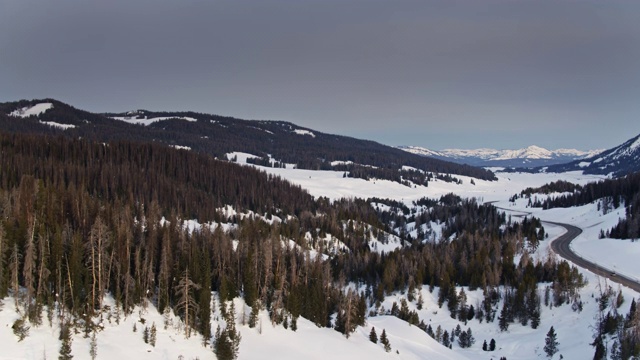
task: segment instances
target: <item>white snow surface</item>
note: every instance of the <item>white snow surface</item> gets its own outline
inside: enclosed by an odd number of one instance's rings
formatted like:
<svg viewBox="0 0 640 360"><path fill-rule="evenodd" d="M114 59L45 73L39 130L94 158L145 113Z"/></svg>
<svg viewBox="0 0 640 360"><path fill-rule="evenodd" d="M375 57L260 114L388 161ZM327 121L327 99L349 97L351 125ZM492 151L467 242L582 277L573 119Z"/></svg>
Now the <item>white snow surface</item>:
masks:
<svg viewBox="0 0 640 360"><path fill-rule="evenodd" d="M185 120L187 121L194 122L198 120L191 117L161 117L149 118L146 116L143 118L139 118L136 116L126 116L124 117L112 117L112 119L118 120L133 124L141 124L147 126L153 123L166 120L173 119Z"/></svg>
<svg viewBox="0 0 640 360"><path fill-rule="evenodd" d="M314 138L315 138L315 134L312 132L308 130L300 129L296 129L292 131L299 135L308 135Z"/></svg>
<svg viewBox="0 0 640 360"><path fill-rule="evenodd" d="M445 149L438 151L416 146L401 147L402 150L421 155L432 156L438 156L454 158L465 158L472 157L487 160L535 159L551 159L562 156L570 156L578 158L584 158L591 157L603 151L597 150L584 151L573 149L564 149L550 150L534 145L525 148L521 149L508 149L502 150L486 148L474 149Z"/></svg>
<svg viewBox="0 0 640 360"><path fill-rule="evenodd" d="M9 114L10 116L19 117L23 118L31 116L37 116L54 107L52 103L40 103L30 107L25 107L14 111Z"/></svg>
<svg viewBox="0 0 640 360"><path fill-rule="evenodd" d="M76 126L72 124L64 124L51 121L47 122L43 121L40 121L40 123L53 127L59 128L63 130L69 129L71 128L75 128Z"/></svg>

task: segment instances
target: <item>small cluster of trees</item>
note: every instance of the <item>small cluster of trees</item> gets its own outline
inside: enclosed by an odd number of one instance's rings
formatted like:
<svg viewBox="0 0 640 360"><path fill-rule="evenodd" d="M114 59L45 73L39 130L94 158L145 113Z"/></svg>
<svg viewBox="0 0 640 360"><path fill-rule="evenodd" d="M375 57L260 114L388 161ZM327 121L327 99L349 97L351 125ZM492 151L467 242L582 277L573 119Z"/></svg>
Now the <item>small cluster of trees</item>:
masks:
<svg viewBox="0 0 640 360"><path fill-rule="evenodd" d="M613 289L605 284L604 286L600 286L600 293L597 299L598 303L598 313L596 317L596 321L593 344L591 345L595 347L594 359L599 360L603 360L607 358L607 352L612 359L627 359L640 356L640 311L638 311L636 300L632 299L627 316L620 315L618 310L624 302L624 298L620 290L616 293Z"/></svg>
<svg viewBox="0 0 640 360"><path fill-rule="evenodd" d="M383 329L382 333L379 340L382 345L383 345L384 349L387 353L391 351L391 345L386 333L386 329ZM376 332L375 327L372 327L369 336L370 341L377 345L378 342L378 337Z"/></svg>

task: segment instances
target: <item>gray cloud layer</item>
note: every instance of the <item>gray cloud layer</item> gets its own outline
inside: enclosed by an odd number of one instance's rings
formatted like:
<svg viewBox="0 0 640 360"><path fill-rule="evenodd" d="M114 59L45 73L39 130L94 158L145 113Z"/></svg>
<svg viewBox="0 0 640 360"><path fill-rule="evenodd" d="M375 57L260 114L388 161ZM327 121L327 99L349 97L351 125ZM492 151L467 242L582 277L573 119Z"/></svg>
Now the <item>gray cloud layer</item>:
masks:
<svg viewBox="0 0 640 360"><path fill-rule="evenodd" d="M608 148L640 133L640 3L636 1L528 1L522 0L372 1L300 0L168 1L162 0L58 1L0 0L0 100L53 97L93 111L121 111L139 108L166 110L192 110L257 119L283 119L323 131L367 138L393 145L408 144L437 148L454 147L518 147L533 144L549 147Z"/></svg>

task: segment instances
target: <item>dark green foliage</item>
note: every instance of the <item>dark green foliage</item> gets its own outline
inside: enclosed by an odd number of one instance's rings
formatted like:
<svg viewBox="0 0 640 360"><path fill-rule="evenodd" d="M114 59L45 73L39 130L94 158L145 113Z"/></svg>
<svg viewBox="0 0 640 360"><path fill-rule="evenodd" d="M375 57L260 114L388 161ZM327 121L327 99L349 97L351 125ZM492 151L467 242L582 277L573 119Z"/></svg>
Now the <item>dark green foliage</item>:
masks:
<svg viewBox="0 0 640 360"><path fill-rule="evenodd" d="M557 336L553 327L552 325L551 327L545 338L545 343L544 350L548 357L552 357L558 350L558 346L559 344L557 340Z"/></svg>
<svg viewBox="0 0 640 360"><path fill-rule="evenodd" d="M461 331L459 335L458 336L458 343L461 348L468 348L472 346L475 342L475 339L472 334L471 328L469 328L465 331Z"/></svg>
<svg viewBox="0 0 640 360"><path fill-rule="evenodd" d="M498 318L499 323L499 327L501 331L507 331L510 323L510 313L509 315L510 310L506 301L503 305L502 309Z"/></svg>
<svg viewBox="0 0 640 360"><path fill-rule="evenodd" d="M450 347L451 343L451 341L449 333L446 329L443 334L442 341L442 345L446 347Z"/></svg>
<svg viewBox="0 0 640 360"><path fill-rule="evenodd" d="M383 331L380 337L380 343L383 345L386 352L390 352L391 350L391 346L388 338L386 334L386 330L384 328Z"/></svg>
<svg viewBox="0 0 640 360"><path fill-rule="evenodd" d="M257 324L258 317L259 313L259 307L257 302L255 302L251 308L251 312L249 317L248 324L250 328L254 328Z"/></svg>
<svg viewBox="0 0 640 360"><path fill-rule="evenodd" d="M372 327L372 328L369 335L369 340L375 344L377 344L378 340L378 337L375 330L375 327Z"/></svg>
<svg viewBox="0 0 640 360"><path fill-rule="evenodd" d="M25 320L20 318L20 319L15 320L12 326L13 333L17 336L19 342L25 339L29 334L30 327L26 324Z"/></svg>
<svg viewBox="0 0 640 360"><path fill-rule="evenodd" d="M237 358L237 355L234 351L233 343L226 331L220 329L219 325L215 334L213 345L213 350L219 360L233 360Z"/></svg>
<svg viewBox="0 0 640 360"><path fill-rule="evenodd" d="M155 347L157 338L157 329L155 323L155 321L152 325L149 336L149 344L154 347Z"/></svg>
<svg viewBox="0 0 640 360"><path fill-rule="evenodd" d="M494 351L496 348L496 343L494 339L492 338L489 345L489 351Z"/></svg>
<svg viewBox="0 0 640 360"><path fill-rule="evenodd" d="M61 340L61 346L59 351L59 355L58 360L69 360L73 358L71 346L72 341L70 328L71 324L67 323L62 323L60 330L59 340Z"/></svg>

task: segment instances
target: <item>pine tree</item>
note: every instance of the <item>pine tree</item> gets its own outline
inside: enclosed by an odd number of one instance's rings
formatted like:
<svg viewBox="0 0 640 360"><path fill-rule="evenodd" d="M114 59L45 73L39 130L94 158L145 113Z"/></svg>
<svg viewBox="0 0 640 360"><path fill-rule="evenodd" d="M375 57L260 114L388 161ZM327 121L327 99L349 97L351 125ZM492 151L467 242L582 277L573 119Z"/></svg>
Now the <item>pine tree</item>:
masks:
<svg viewBox="0 0 640 360"><path fill-rule="evenodd" d="M417 301L416 306L418 310L422 310L423 309L424 301L422 294L422 292L420 291L418 296L418 300Z"/></svg>
<svg viewBox="0 0 640 360"><path fill-rule="evenodd" d="M499 327L501 331L507 331L509 326L509 313L508 315L509 309L505 299L505 303L504 303L500 314L498 318L499 322Z"/></svg>
<svg viewBox="0 0 640 360"><path fill-rule="evenodd" d="M496 343L494 339L492 338L490 341L489 347L489 351L495 351L496 347Z"/></svg>
<svg viewBox="0 0 640 360"><path fill-rule="evenodd" d="M248 324L250 328L255 328L255 327L257 323L259 312L259 308L258 301L256 301L251 308L251 312L249 317Z"/></svg>
<svg viewBox="0 0 640 360"><path fill-rule="evenodd" d="M557 336L553 327L552 325L549 331L546 336L544 350L548 357L552 357L558 350L558 346L559 344L557 341Z"/></svg>
<svg viewBox="0 0 640 360"><path fill-rule="evenodd" d="M466 331L462 331L458 337L458 343L461 348L465 348L469 347L468 336Z"/></svg>
<svg viewBox="0 0 640 360"><path fill-rule="evenodd" d="M530 291L529 294L526 306L529 319L531 320L531 325L532 329L537 329L540 323L541 310L540 298L536 291Z"/></svg>
<svg viewBox="0 0 640 360"><path fill-rule="evenodd" d="M12 326L13 333L18 337L18 342L23 341L29 334L30 327L27 325L25 320L21 318L16 320L15 321Z"/></svg>
<svg viewBox="0 0 640 360"><path fill-rule="evenodd" d="M378 340L378 337L375 330L375 327L372 327L372 328L369 335L369 340L375 344L377 344Z"/></svg>
<svg viewBox="0 0 640 360"><path fill-rule="evenodd" d="M152 325L149 336L149 344L154 347L155 347L157 338L157 331L155 323L155 321Z"/></svg>
<svg viewBox="0 0 640 360"><path fill-rule="evenodd" d="M482 350L484 351L488 351L488 348L486 340L483 341Z"/></svg>
<svg viewBox="0 0 640 360"><path fill-rule="evenodd" d="M467 347L470 347L474 345L475 343L475 339L472 333L472 332L471 328L468 328L467 331Z"/></svg>
<svg viewBox="0 0 640 360"><path fill-rule="evenodd" d="M185 337L189 338L191 334L192 325L194 322L193 316L197 313L198 305L192 293L194 290L199 288L200 286L194 283L191 279L188 268L183 273L175 288L175 292L177 299L176 308L182 312L184 316L185 332Z"/></svg>
<svg viewBox="0 0 640 360"><path fill-rule="evenodd" d="M383 331L380 337L380 341L383 345L386 352L390 352L391 350L391 346L386 334L386 330L384 328Z"/></svg>
<svg viewBox="0 0 640 360"><path fill-rule="evenodd" d="M218 326L215 333L213 345L213 350L215 354L219 360L231 360L235 359L233 352L232 343L228 336L227 332L221 330L220 326Z"/></svg>
<svg viewBox="0 0 640 360"><path fill-rule="evenodd" d="M96 332L94 331L91 338L90 345L90 349L89 351L91 359L94 360L97 356L97 345Z"/></svg>
<svg viewBox="0 0 640 360"><path fill-rule="evenodd" d="M443 334L442 341L442 345L446 347L450 347L451 343L449 332L446 329Z"/></svg>
<svg viewBox="0 0 640 360"><path fill-rule="evenodd" d="M59 351L59 355L58 360L70 360L73 358L71 346L72 340L70 330L70 323L65 323L61 325L60 334L59 338L61 341L61 346Z"/></svg>
<svg viewBox="0 0 640 360"><path fill-rule="evenodd" d="M145 326L144 330L143 331L143 339L144 343L149 343L149 339L150 331L148 326Z"/></svg>

